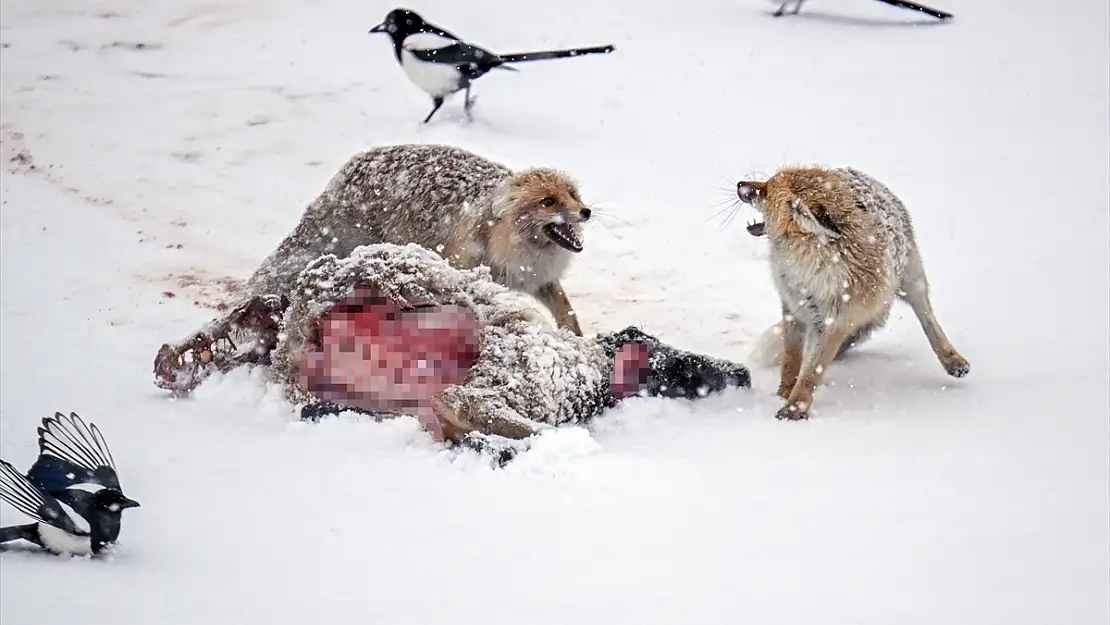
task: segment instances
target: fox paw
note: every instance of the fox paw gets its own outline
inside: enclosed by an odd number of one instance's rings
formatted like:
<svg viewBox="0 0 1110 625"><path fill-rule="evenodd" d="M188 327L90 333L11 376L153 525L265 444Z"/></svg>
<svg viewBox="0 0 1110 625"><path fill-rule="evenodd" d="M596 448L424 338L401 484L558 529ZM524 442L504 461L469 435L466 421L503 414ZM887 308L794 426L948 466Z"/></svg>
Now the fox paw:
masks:
<svg viewBox="0 0 1110 625"><path fill-rule="evenodd" d="M944 368L948 374L953 377L960 378L965 377L970 371L970 363L964 358L958 355L954 355L946 359L943 363Z"/></svg>
<svg viewBox="0 0 1110 625"><path fill-rule="evenodd" d="M809 418L808 412L803 403L799 402L793 402L784 406L777 411L775 417L780 420L804 420Z"/></svg>

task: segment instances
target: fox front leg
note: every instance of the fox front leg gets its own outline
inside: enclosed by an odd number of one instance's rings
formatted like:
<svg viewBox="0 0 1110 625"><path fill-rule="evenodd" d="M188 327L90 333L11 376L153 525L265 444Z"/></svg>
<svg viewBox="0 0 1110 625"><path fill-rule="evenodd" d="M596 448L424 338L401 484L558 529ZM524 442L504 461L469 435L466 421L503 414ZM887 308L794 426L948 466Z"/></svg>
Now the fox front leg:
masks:
<svg viewBox="0 0 1110 625"><path fill-rule="evenodd" d="M806 327L800 370L796 383L787 398L787 403L777 411L776 418L793 420L808 419L808 413L813 401L813 394L825 372L849 334L848 329L838 326L820 328Z"/></svg>
<svg viewBox="0 0 1110 625"><path fill-rule="evenodd" d="M555 281L540 287L534 295L553 315L558 326L569 329L577 336L583 336L582 331L575 312L559 282Z"/></svg>
<svg viewBox="0 0 1110 625"><path fill-rule="evenodd" d="M782 334L783 348L780 366L780 384L777 395L783 399L787 399L797 382L801 366L803 353L804 331L802 326L788 308L784 302L782 306Z"/></svg>

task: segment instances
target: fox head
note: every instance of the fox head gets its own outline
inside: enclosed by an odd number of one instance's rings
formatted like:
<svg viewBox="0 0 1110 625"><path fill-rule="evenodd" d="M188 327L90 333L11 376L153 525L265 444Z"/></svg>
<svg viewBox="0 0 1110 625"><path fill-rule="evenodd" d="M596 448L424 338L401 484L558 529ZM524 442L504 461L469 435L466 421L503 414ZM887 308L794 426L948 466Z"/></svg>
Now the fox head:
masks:
<svg viewBox="0 0 1110 625"><path fill-rule="evenodd" d="M560 249L575 253L582 252L582 223L591 219L591 209L582 202L577 184L566 174L550 169L540 168L523 171L513 176L507 181L499 199L498 213L500 217L498 237L515 246L528 246L538 251L555 251Z"/></svg>
<svg viewBox="0 0 1110 625"><path fill-rule="evenodd" d="M846 229L852 225L853 218L850 207L855 206L850 193L835 174L824 169L812 168L790 168L781 170L765 182L743 181L737 183L737 195L742 202L750 204L762 214L763 221L748 225L749 232L757 237L766 234L774 238L786 238L802 235L815 235L832 239L844 236Z"/></svg>

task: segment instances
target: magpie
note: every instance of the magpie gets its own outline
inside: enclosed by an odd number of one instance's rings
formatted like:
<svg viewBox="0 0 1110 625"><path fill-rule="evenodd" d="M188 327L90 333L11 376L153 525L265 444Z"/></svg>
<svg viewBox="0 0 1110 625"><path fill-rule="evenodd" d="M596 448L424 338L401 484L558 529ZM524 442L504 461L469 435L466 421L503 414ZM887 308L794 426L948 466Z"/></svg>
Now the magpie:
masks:
<svg viewBox="0 0 1110 625"><path fill-rule="evenodd" d="M433 108L422 123L427 123L439 109L447 96L465 90L464 110L468 120L472 120L471 109L476 99L470 96L472 82L495 68L518 71L507 64L549 59L567 58L592 54L608 54L616 48L612 45L573 49L531 52L499 55L464 41L450 32L428 22L411 10L398 8L389 12L382 23L370 29L369 34L385 33L391 37L396 58L407 78L432 98Z"/></svg>
<svg viewBox="0 0 1110 625"><path fill-rule="evenodd" d="M916 3L909 0L879 0L879 1L892 6L920 12L940 20L952 19L953 15L949 13ZM782 0L780 7L773 14L774 17L780 17L785 14L787 5L793 2L793 9L791 14L798 14L805 0Z"/></svg>
<svg viewBox="0 0 1110 625"><path fill-rule="evenodd" d="M123 494L110 450L96 425L87 423L72 411L68 417L56 412L54 416L44 418L38 430L39 456L25 476L6 461L0 459L0 498L36 521L30 524L0 528L0 543L23 539L60 555L87 555L100 553L105 547L116 542L120 531L122 510L141 505Z"/></svg>

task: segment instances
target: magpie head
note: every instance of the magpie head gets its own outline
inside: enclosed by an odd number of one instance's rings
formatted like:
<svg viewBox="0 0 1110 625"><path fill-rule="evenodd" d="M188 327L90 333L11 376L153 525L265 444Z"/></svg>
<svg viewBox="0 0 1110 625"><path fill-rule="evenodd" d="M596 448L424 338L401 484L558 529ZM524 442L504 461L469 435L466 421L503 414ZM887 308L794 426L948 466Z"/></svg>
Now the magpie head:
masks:
<svg viewBox="0 0 1110 625"><path fill-rule="evenodd" d="M419 14L407 9L398 8L389 12L381 23L367 31L371 34L382 33L388 34L395 39L399 40L411 34L422 32L427 29L428 25Z"/></svg>
<svg viewBox="0 0 1110 625"><path fill-rule="evenodd" d="M128 508L139 507L139 503L124 496L119 490L112 488L106 488L95 493L86 511L81 514L88 521L91 532L91 545L93 553L99 553L107 546L115 542L119 536L121 525L122 511Z"/></svg>
<svg viewBox="0 0 1110 625"><path fill-rule="evenodd" d="M96 493L92 502L91 508L98 511L112 513L119 513L128 508L141 507L138 502L128 498L123 493L116 489L112 488L105 488Z"/></svg>

